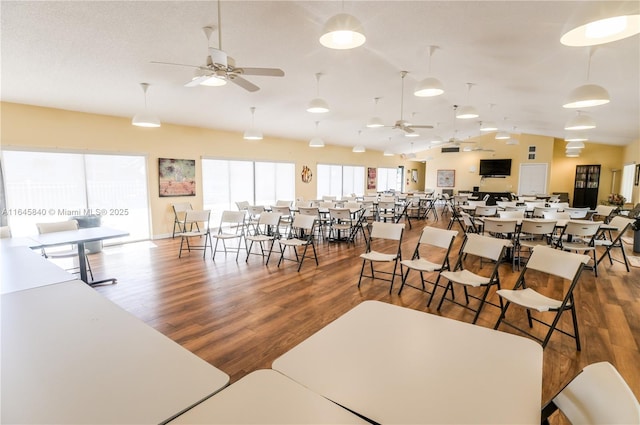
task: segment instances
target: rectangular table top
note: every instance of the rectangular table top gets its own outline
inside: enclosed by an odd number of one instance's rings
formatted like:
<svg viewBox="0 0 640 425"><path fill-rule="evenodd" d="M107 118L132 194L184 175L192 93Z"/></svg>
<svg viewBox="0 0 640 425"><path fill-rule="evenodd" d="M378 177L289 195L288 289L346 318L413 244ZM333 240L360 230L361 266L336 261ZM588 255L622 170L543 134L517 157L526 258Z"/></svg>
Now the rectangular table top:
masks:
<svg viewBox="0 0 640 425"><path fill-rule="evenodd" d="M34 241L32 248L79 243L93 242L102 240L128 236L128 232L107 227L94 227L92 228L83 228L76 230L53 232L30 236Z"/></svg>
<svg viewBox="0 0 640 425"><path fill-rule="evenodd" d="M74 280L77 278L41 256L39 252L36 252L25 246L16 246L14 247L2 245L0 247L0 262L1 266L0 275L0 292L2 294L53 284Z"/></svg>
<svg viewBox="0 0 640 425"><path fill-rule="evenodd" d="M170 424L361 424L367 423L354 414L306 388L274 370L264 369L252 372L173 420Z"/></svg>
<svg viewBox="0 0 640 425"><path fill-rule="evenodd" d="M112 424L157 424L168 420L226 386L229 379L227 375L155 330L105 298L81 281L76 280L2 295L1 400L1 423Z"/></svg>
<svg viewBox="0 0 640 425"><path fill-rule="evenodd" d="M272 367L312 390L345 407L378 423L435 423L444 424L501 423L540 423L543 351L540 345L530 339L377 301L365 301L331 323L274 361Z"/></svg>

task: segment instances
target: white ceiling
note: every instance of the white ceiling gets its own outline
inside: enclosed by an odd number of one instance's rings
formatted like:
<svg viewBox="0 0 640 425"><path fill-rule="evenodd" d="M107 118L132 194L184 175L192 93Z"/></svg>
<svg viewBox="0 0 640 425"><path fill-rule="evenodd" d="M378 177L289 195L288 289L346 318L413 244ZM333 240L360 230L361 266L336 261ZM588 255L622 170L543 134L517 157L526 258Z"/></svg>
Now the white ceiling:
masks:
<svg viewBox="0 0 640 425"><path fill-rule="evenodd" d="M570 90L587 82L589 47L565 47L558 42L564 26L587 2L555 1L222 1L222 49L235 58L237 66L283 68L286 77L245 77L262 88L253 94L232 83L222 87L182 87L192 76L192 69L149 63L159 61L199 65L204 64L208 45L202 27L218 23L216 1L1 1L1 100L131 118L145 108L140 82L149 82L148 106L163 122L243 132L251 123L250 106L256 106L255 126L268 136L298 139L305 143L315 135L315 121L320 121L318 133L328 144L347 145L363 144L371 149L389 149L397 153L427 148L427 137L435 133L447 139L454 135L454 124L459 138L479 135L478 120L453 120L453 105L471 104L481 112L480 119L496 121L508 131L564 137L563 124L576 113L561 106ZM609 104L586 110L598 124L589 134L592 141L623 146L640 140L640 36L636 36L600 46L593 53L589 82L606 86L612 99ZM322 47L318 40L324 21L343 9L362 21L368 41L354 50L337 51ZM431 124L437 129L422 131L423 138L410 139L393 129L365 129L365 123L374 113L374 97L380 97L376 112L389 126L400 118L401 70L410 71L405 80L404 118L416 124ZM428 75L428 46L439 46L431 60L431 74L443 82L446 94L433 98L417 98L412 94L417 83ZM306 104L316 96L315 74L321 71L320 94L332 108L328 114L306 113ZM210 43L217 48L218 38L215 32ZM469 82L477 84L468 92Z"/></svg>

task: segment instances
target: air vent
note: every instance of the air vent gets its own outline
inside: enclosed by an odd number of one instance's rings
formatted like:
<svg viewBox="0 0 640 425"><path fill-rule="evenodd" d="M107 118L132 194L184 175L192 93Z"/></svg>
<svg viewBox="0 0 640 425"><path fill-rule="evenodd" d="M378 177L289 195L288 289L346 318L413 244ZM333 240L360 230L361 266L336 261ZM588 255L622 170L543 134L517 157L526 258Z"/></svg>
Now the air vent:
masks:
<svg viewBox="0 0 640 425"><path fill-rule="evenodd" d="M460 151L460 148L458 147L444 147L442 148L441 149L441 153L455 153Z"/></svg>

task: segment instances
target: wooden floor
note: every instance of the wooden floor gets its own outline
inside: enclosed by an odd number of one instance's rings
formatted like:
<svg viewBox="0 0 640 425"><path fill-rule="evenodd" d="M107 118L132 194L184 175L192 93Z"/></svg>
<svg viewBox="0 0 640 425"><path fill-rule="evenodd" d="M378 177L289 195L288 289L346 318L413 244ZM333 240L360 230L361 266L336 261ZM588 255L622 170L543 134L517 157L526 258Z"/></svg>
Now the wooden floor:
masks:
<svg viewBox="0 0 640 425"><path fill-rule="evenodd" d="M96 287L99 292L162 333L231 376L231 383L257 369L271 367L273 360L364 300L378 300L467 322L472 320L472 313L451 303L445 303L440 312L436 311L437 302L426 308L427 293L406 287L401 296L397 295L398 281L391 295L387 282L365 280L359 290L357 284L362 261L357 257L365 250L362 239L355 244L324 242L318 244L319 266L308 260L298 273L295 264L290 262L278 268L273 257L266 267L259 256L252 256L246 264L243 252L237 262L234 255L217 254L215 263L209 254L204 260L201 252L191 252L178 259L179 238L175 238L109 247L90 257L96 278L116 276L119 284ZM636 396L640 399L640 268L632 268L629 274L621 263L603 261L599 267L600 276L596 279L592 271L584 271L575 294L583 349L577 353L574 340L556 333L544 351L543 402L547 400L587 364L605 360L614 364L632 388ZM413 228L404 233L403 258L411 256L421 229L426 225L444 227L449 222L445 220L412 220ZM478 326L493 327L499 310L487 305L478 322ZM517 275L506 262L499 267L503 287L511 288ZM461 238L459 234L452 256L454 262ZM441 288L434 298L438 301L442 293ZM559 282L545 281L542 285L551 285ZM633 255L632 247L627 246L627 252Z"/></svg>

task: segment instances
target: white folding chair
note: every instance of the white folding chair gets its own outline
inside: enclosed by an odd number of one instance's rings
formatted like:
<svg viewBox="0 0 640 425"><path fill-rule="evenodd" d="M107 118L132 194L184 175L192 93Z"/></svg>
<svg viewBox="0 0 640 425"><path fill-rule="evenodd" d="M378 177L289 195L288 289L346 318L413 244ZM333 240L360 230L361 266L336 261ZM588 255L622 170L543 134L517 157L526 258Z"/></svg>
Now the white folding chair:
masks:
<svg viewBox="0 0 640 425"><path fill-rule="evenodd" d="M211 237L216 240L216 241L213 251L212 258L214 261L219 241L222 241L224 251L226 256L228 250L235 251L236 253L236 261L237 261L242 244L244 235L245 221L245 211L223 211L217 233L211 234ZM235 239L237 242L237 246L233 247L228 247L227 242Z"/></svg>
<svg viewBox="0 0 640 425"><path fill-rule="evenodd" d="M571 219L582 219L586 218L588 211L589 213L589 209L588 207L586 208L564 208L564 211L570 213Z"/></svg>
<svg viewBox="0 0 640 425"><path fill-rule="evenodd" d="M572 424L640 424L640 403L626 382L613 365L608 362L598 362L587 366L560 391L542 408L541 423L548 424L548 417L559 409Z"/></svg>
<svg viewBox="0 0 640 425"><path fill-rule="evenodd" d="M546 246L550 246L552 242L552 238L555 230L557 221L548 219L523 219L516 240L516 254L518 262L518 270L522 262L523 255L523 250L527 249L527 259L535 247L541 245Z"/></svg>
<svg viewBox="0 0 640 425"><path fill-rule="evenodd" d="M595 276L598 277L597 264L597 256L595 243L595 239L598 233L599 227L604 223L600 222L593 222L585 220L569 220L562 231L557 243L558 247L566 251L574 251L578 253L582 253L591 252L593 257L593 268Z"/></svg>
<svg viewBox="0 0 640 425"><path fill-rule="evenodd" d="M370 236L367 242L366 252L360 255L363 261L358 284L359 289L363 277L368 278L382 280L390 282L390 286L389 293L391 293L399 262L402 261L401 246L403 233L405 225L398 223L389 223L377 221L372 223L372 228ZM374 263L379 263L390 264L394 267L392 271L379 269L375 270ZM370 265L370 275L365 275L364 271L367 263ZM389 274L391 278L386 278ZM399 277L402 278L401 272Z"/></svg>
<svg viewBox="0 0 640 425"><path fill-rule="evenodd" d="M498 269L506 250L507 240L471 233L467 233L460 250L456 264L453 271L442 271L441 276L448 280L446 287L438 306L436 310L440 310L444 301L447 300L476 313L472 322L475 324L483 307L486 303L502 309L502 300L499 305L494 304L487 300L490 290L494 285L500 290L500 281ZM490 261L492 264L490 272L481 275L470 270L468 265L474 257ZM463 286L465 297L465 303L458 302L455 298L453 283ZM484 291L479 295L471 295L468 291L469 287L476 288L484 287ZM475 309L469 305L469 297L479 301L479 306ZM447 298L448 291L451 291L451 299Z"/></svg>
<svg viewBox="0 0 640 425"><path fill-rule="evenodd" d="M329 239L331 241L352 241L351 235L352 236L354 228L354 222L350 210L345 208L329 208L329 215L330 220Z"/></svg>
<svg viewBox="0 0 640 425"><path fill-rule="evenodd" d="M189 252L193 250L203 250L203 259L206 255L207 247L212 248L212 240L211 240L209 224L210 218L210 210L189 210L185 212L185 217L183 221L182 227L184 231L180 233L181 239L179 254L179 258L181 258L184 243L186 242L186 247ZM203 243L197 244L192 243L194 238L204 239Z"/></svg>
<svg viewBox="0 0 640 425"><path fill-rule="evenodd" d="M545 246L537 246L525 266L522 270L512 290L502 289L497 291L500 298L506 300L499 318L494 327L495 330L503 323L542 343L543 349L547 345L553 332L557 331L575 339L577 350L581 349L575 305L575 300L573 294L583 268L589 260L590 256L561 251ZM506 321L506 312L513 303L526 309L529 327L533 328L533 321L541 324L549 329L543 339L520 327L514 322ZM530 272L541 272L547 275L547 279L542 280L538 275L528 282L549 282L551 276L569 280L570 284L566 290L562 284L555 288L549 289L549 296L543 294L532 288L527 286L527 278ZM563 312L569 310L572 314L574 333L558 328L558 324ZM549 312L556 312L551 323L544 321L540 318L532 316L532 310L542 313ZM564 294L559 297L555 294Z"/></svg>
<svg viewBox="0 0 640 425"><path fill-rule="evenodd" d="M271 207L271 212L274 212L280 214L280 225L279 223L280 228L279 232L281 236L287 237L290 229L290 227L293 221L293 217L289 206L281 206L275 205Z"/></svg>
<svg viewBox="0 0 640 425"><path fill-rule="evenodd" d="M298 262L298 272L301 268L304 260L307 256L307 249L311 246L316 265L318 265L318 260L314 242L314 227L317 219L311 215L307 215L297 214L294 218L288 238L279 240L281 252L280 258L278 262L278 268L284 260L292 260ZM286 248L292 248L296 258L285 258L285 252ZM300 248L304 248L302 253L298 252Z"/></svg>
<svg viewBox="0 0 640 425"><path fill-rule="evenodd" d="M188 202L183 202L181 203L176 203L172 204L172 209L174 213L174 222L173 227L172 238L174 238L176 234L176 228L179 233L184 231L183 226L184 216L186 212L193 209L191 204Z"/></svg>
<svg viewBox="0 0 640 425"><path fill-rule="evenodd" d="M78 220L70 220L66 221L47 223L35 223L39 234L43 234L73 230L79 230ZM41 254L46 258L53 259L78 258L78 250L77 245L70 245L61 249L52 249L46 250L42 247ZM94 279L88 256L89 250L85 248L85 260L88 271L92 281ZM66 271L70 271L79 270L79 267L72 267Z"/></svg>
<svg viewBox="0 0 640 425"><path fill-rule="evenodd" d="M623 236L633 223L635 219L630 219L626 217L617 215L613 217L608 224L604 225L603 238L598 238L594 239L595 246L603 246L606 248L605 252L601 255L597 262L598 264L606 257L608 257L612 266L614 260L624 264L627 272L630 272L629 264L622 240ZM621 261L612 257L611 250L615 248L620 249L623 260Z"/></svg>
<svg viewBox="0 0 640 425"><path fill-rule="evenodd" d="M270 244L265 263L267 266L276 240L280 238L279 231L280 214L271 212L262 212L255 227L255 233L250 235L245 235L245 241L248 245L247 250L247 255L245 261L247 262L251 254L254 243L258 243L260 247L260 255L265 259L265 249L264 244L269 243Z"/></svg>
<svg viewBox="0 0 640 425"><path fill-rule="evenodd" d="M441 272L450 270L450 266L449 255L458 232L454 230L446 230L427 226L423 230L417 243L411 260L401 260L401 265L402 283L397 295L400 295L405 285L423 291L430 295L427 306L429 306L439 285L440 275ZM413 270L420 272L421 287L418 287L408 282L408 274ZM429 274L438 273L435 281L426 280L424 274ZM433 288L429 291L426 289L425 282L432 284ZM403 267L408 269L403 273Z"/></svg>
<svg viewBox="0 0 640 425"><path fill-rule="evenodd" d="M597 221L602 221L607 224L612 218L612 214L619 208L616 206L603 205L601 204L596 206L595 211L591 217L592 220Z"/></svg>

